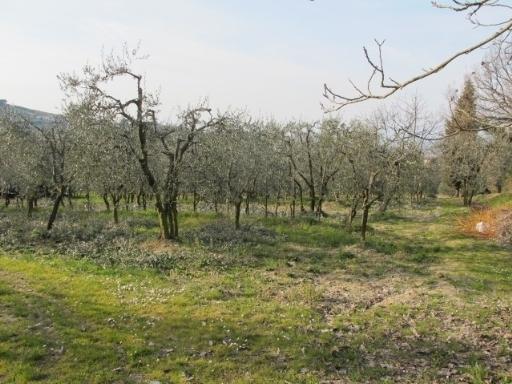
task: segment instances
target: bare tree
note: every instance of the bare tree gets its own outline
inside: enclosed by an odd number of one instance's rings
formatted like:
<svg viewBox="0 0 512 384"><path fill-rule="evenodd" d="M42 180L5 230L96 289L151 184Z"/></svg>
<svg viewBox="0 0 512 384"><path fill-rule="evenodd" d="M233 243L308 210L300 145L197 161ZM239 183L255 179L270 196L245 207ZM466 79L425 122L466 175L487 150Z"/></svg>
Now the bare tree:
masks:
<svg viewBox="0 0 512 384"><path fill-rule="evenodd" d="M441 71L461 56L467 55L493 42L501 42L506 41L512 31L512 6L505 0L452 0L448 3L432 2L434 7L450 10L459 13L465 13L473 26L493 28L493 32L480 41L453 54L441 62L408 79L400 80L386 72L383 51L385 40L375 40L377 51L376 57L372 56L367 47L363 47L364 56L370 68L370 75L364 85L357 85L350 79L350 83L354 92L352 95L340 94L324 83L324 96L329 104L328 110L338 110L352 104L360 103L369 100L385 99L410 85L427 78ZM478 16L482 15L484 10L499 9L502 15L500 20L487 23L481 21Z"/></svg>
<svg viewBox="0 0 512 384"><path fill-rule="evenodd" d="M494 45L493 49L487 56L482 63L481 69L475 77L475 84L478 92L479 112L490 124L496 127L505 128L510 132L512 125L512 43L507 42Z"/></svg>
<svg viewBox="0 0 512 384"><path fill-rule="evenodd" d="M347 217L347 223L350 227L359 209L361 213L361 225L360 229L362 241L366 240L370 211L378 201L386 203L386 199L396 196L405 183L408 168L413 161L423 161L423 157L418 158L417 152L418 146L417 139L405 133L402 127L415 123L415 116L408 113L396 115L385 111L379 111L364 121L355 121L343 128L341 150L343 154L340 172L336 177L335 186L339 193L345 196L350 207Z"/></svg>

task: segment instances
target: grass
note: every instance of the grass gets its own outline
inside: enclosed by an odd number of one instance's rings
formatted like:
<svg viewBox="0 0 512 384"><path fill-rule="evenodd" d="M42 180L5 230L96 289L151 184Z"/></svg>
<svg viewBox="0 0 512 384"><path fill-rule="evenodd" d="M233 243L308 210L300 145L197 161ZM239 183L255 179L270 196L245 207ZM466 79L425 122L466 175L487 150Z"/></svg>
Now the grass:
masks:
<svg viewBox="0 0 512 384"><path fill-rule="evenodd" d="M247 226L243 241L223 245L203 243L186 236L179 245L163 245L151 241L156 233L152 211L122 212L122 231L109 226L110 217L104 212L88 223L88 213L66 211L61 219L79 222L76 231L88 224L100 226L112 236L111 243L128 234L135 239L131 247L149 249L137 256L168 260L153 268L146 263L108 263L75 251L76 244L90 243L114 259L135 251L126 247L114 252L96 239L98 234L91 228L87 239L77 239L73 231L61 232L48 240L32 234L24 245L6 241L0 254L0 382L11 383L250 383L376 383L489 382L512 383L512 251L489 240L464 236L454 224L466 211L451 200L441 200L421 209L396 211L373 216L372 232L366 244L361 244L354 233L345 232L334 217L317 223L305 219L242 217ZM223 218L209 213L186 213L181 216L183 233L196 231ZM4 214L14 219L18 212L12 207ZM275 237L258 237L263 227ZM54 247L63 239L69 239L65 245ZM44 216L34 218L35 226Z"/></svg>
<svg viewBox="0 0 512 384"><path fill-rule="evenodd" d="M512 207L512 193L507 193L495 194L480 196L478 197L477 201L494 208L499 207L504 208L508 208Z"/></svg>

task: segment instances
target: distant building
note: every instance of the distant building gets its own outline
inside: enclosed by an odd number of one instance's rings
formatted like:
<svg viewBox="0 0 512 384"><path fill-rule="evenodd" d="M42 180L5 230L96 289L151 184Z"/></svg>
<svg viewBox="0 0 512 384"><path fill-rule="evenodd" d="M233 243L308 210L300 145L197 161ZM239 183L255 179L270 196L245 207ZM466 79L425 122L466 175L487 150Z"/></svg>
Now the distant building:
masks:
<svg viewBox="0 0 512 384"><path fill-rule="evenodd" d="M7 104L7 100L5 99L0 99L0 107L6 106Z"/></svg>

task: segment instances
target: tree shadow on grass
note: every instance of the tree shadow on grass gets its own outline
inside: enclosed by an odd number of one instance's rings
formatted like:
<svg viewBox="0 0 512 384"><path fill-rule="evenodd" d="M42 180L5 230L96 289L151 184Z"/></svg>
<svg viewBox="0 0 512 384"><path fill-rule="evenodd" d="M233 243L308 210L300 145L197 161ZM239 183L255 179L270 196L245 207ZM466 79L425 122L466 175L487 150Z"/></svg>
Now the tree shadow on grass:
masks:
<svg viewBox="0 0 512 384"><path fill-rule="evenodd" d="M192 383L211 382L281 382L308 383L314 380L350 379L356 381L381 382L383 377L389 377L394 382L407 382L432 379L447 380L462 376L466 368L478 362L490 370L485 375L499 375L499 370L491 374L492 360L498 358L496 349L484 354L481 345L459 340L449 341L438 335L435 325L416 336L400 321L387 323L385 313L372 318L374 322L357 328L346 322L337 329L325 329L321 322L311 323L310 318L300 316L301 309L278 304L274 307L261 303L262 307L245 313L242 318L236 311L236 298L229 299L224 303L231 309L220 314L196 308L178 307L164 315L138 314L129 309L89 302L87 307L68 308L66 300L58 301L33 292L12 290L6 293L10 305L1 307L0 311L18 318L17 324L2 325L0 359L6 363L5 379L26 377L29 381L50 382L57 380L70 382L89 381L140 383L155 379L170 383L181 377Z"/></svg>
<svg viewBox="0 0 512 384"><path fill-rule="evenodd" d="M333 379L343 379L348 377L355 382L368 382L375 383L387 380L394 383L429 382L437 382L441 383L465 381L479 378L471 375L473 368L480 367L481 378L489 380L497 380L511 374L506 363L498 367L495 362L500 360L503 356L496 350L486 354L482 350L482 346L477 343L473 343L468 340L447 340L441 336L437 336L433 330L431 335L427 333L419 337L398 335L399 331L389 328L386 335L368 338L363 333L350 336L350 341L345 341L332 349L333 363L338 373L334 374L329 372L325 374Z"/></svg>

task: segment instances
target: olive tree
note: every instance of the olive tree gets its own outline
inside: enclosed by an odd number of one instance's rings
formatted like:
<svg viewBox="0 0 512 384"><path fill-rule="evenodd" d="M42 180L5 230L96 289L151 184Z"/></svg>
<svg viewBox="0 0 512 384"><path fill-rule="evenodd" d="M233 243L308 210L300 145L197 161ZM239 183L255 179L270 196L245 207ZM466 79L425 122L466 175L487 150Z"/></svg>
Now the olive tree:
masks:
<svg viewBox="0 0 512 384"><path fill-rule="evenodd" d="M127 128L123 134L125 141L136 161L149 189L155 200L155 206L158 214L161 239L178 239L178 199L181 171L188 160L188 152L198 135L208 128L218 124L221 119L213 116L211 109L204 103L196 107L187 109L178 116L178 122L171 124L164 124L158 121L157 108L159 104L158 96L145 88L145 75L135 70L135 64L140 58L137 49L131 51L125 46L119 55L111 54L106 56L97 68L86 64L80 75L66 74L59 76L63 86L70 96L78 97L90 104L100 111L108 111L116 115L120 123ZM112 90L114 85L126 84L126 80L134 85L132 97L119 96Z"/></svg>
<svg viewBox="0 0 512 384"><path fill-rule="evenodd" d="M388 195L394 196L404 180L403 175L403 170L407 163L414 160L411 143L412 139L399 130L389 130L387 124L389 123L382 115L378 114L364 121L355 121L345 127L343 134L343 145L341 149L343 154L341 168L335 183L339 193L347 197L350 205L350 210L347 216L347 224L350 226L358 211L361 210L361 237L364 241L366 237L370 209L379 201L385 201Z"/></svg>
<svg viewBox="0 0 512 384"><path fill-rule="evenodd" d="M311 212L315 212L319 215L323 214L322 205L328 193L328 188L334 177L340 171L341 139L342 124L337 120L329 119L319 123L291 123L286 126L283 138L285 146L285 153L290 163L293 172L300 183L308 190L310 202L309 208Z"/></svg>
<svg viewBox="0 0 512 384"><path fill-rule="evenodd" d="M262 181L260 164L263 153L262 148L263 142L261 133L257 123L252 122L242 114L232 114L225 123L207 136L201 146L202 167L206 179L204 184L213 188L212 194L222 193L226 200L235 208L235 228L239 230L242 204L250 195L256 193L258 184Z"/></svg>
<svg viewBox="0 0 512 384"><path fill-rule="evenodd" d="M24 185L29 202L29 215L31 214L38 187L43 185L48 189L53 201L52 209L47 224L47 230L51 230L57 216L59 208L66 194L70 194L72 186L78 171L76 160L79 156L79 144L76 134L79 129L79 123L76 117L76 110L71 107L67 107L62 115L57 116L43 125L35 123L25 116L18 113L13 113L8 116L7 124L10 128L10 141L17 146L17 151L9 158L16 163L15 175L18 185Z"/></svg>
<svg viewBox="0 0 512 384"><path fill-rule="evenodd" d="M122 198L135 194L140 188L141 181L139 168L129 146L123 136L126 128L120 123L115 120L113 115L108 111L101 113L92 111L88 108L84 108L81 114L82 126L80 132L81 138L80 142L83 149L83 156L79 159L80 165L79 180L88 193L92 190L102 197L108 211L112 210L114 223L119 224L119 209Z"/></svg>

